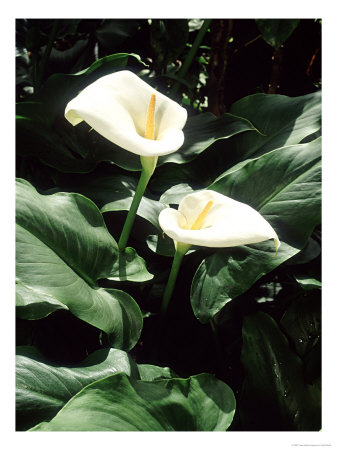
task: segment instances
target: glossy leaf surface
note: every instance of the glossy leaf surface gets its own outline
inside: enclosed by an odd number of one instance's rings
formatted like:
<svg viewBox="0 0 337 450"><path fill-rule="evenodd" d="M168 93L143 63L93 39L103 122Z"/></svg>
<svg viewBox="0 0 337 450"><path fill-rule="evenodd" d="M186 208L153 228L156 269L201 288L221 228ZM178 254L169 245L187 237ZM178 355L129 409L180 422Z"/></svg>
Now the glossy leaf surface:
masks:
<svg viewBox="0 0 337 450"><path fill-rule="evenodd" d="M92 383L72 398L50 423L42 423L32 430L37 431L80 431L84 430L91 431L225 431L232 421L235 408L235 399L232 391L227 385L208 374L202 374L185 379L176 378L151 381L145 381L135 380L123 374L117 374Z"/></svg>
<svg viewBox="0 0 337 450"><path fill-rule="evenodd" d="M216 178L221 176L236 165L245 164L248 158L255 158L273 150L287 146L311 141L320 136L321 120L321 95L319 91L311 94L293 98L282 95L274 95L258 94L250 95L239 100L232 105L230 113L251 123L258 131L249 131L237 134L228 139L216 140L193 160L188 163L181 165L171 163L157 169L150 184L151 189L163 192L174 185L188 183L197 189L209 186ZM199 133L196 128L195 134Z"/></svg>
<svg viewBox="0 0 337 450"><path fill-rule="evenodd" d="M196 317L203 322L207 321L229 301L244 292L261 277L297 253L304 247L314 228L320 221L321 181L320 138L307 144L284 147L238 165L217 179L209 188L248 204L258 210L273 227L281 240L281 246L276 256L272 241L259 244L218 251L204 260L197 271L193 280L191 291L191 301ZM297 214L300 207L301 214Z"/></svg>
<svg viewBox="0 0 337 450"><path fill-rule="evenodd" d="M81 364L74 367L63 367L47 363L39 352L33 347L17 347L16 366L16 391L17 423L18 429L27 429L44 420L52 419L68 400L87 385L99 379L117 372L123 372L129 375L138 376L137 366L126 352L115 349L98 350L87 357Z"/></svg>
<svg viewBox="0 0 337 450"><path fill-rule="evenodd" d="M98 287L97 280L109 276L114 262L118 261L117 244L107 230L103 219L95 204L79 194L58 193L53 195L41 195L27 182L20 179L17 183L17 278L20 284L37 292L36 301L41 302L41 296L46 295L47 304L61 302L77 317L106 332L115 347L129 349L137 342L142 326L142 317L138 306L131 296L124 292L113 289L103 289ZM37 315L29 318L41 318L41 310L35 308ZM30 296L26 303L32 312L32 301ZM21 291L21 295L31 295L26 289ZM24 311L21 300L19 310Z"/></svg>
<svg viewBox="0 0 337 450"><path fill-rule="evenodd" d="M16 311L19 318L26 319L39 319L45 317L55 311L61 309L69 310L69 308L64 304L55 298L40 292L28 286L17 280L16 283Z"/></svg>
<svg viewBox="0 0 337 450"><path fill-rule="evenodd" d="M280 95L255 94L243 98L234 103L231 109L231 113L249 120L261 133L247 133L237 136L234 142L235 144L234 155L238 155L238 161L242 161L247 158L252 157L256 157L272 150L291 145L300 143L303 139L319 131L321 127L321 91L299 97L289 97Z"/></svg>
<svg viewBox="0 0 337 450"><path fill-rule="evenodd" d="M254 127L250 121L242 117L227 113L218 118L210 113L204 113L189 118L183 131L185 138L183 146L176 152L159 158L158 165L169 162L181 164L189 162L209 147L215 142L219 140L227 139L238 134L250 131L253 135L258 134L258 130Z"/></svg>

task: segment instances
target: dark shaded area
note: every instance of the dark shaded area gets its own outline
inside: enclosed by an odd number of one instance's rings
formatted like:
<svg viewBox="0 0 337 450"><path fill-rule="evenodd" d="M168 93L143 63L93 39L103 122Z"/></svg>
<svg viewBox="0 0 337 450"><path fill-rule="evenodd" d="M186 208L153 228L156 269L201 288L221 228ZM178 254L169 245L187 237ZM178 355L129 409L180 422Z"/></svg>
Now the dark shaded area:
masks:
<svg viewBox="0 0 337 450"><path fill-rule="evenodd" d="M275 49L264 40L254 19L213 19L185 78L179 89L180 94L185 93L188 97L185 106L192 106L195 102L200 105L205 97L211 97L208 109L217 114L229 109L232 103L241 98L257 92L267 92L276 80L273 93L293 96L297 96L312 92L320 86L321 78L321 24L319 19L301 19L298 25L279 49ZM188 19L145 20L109 19L63 19L58 21L56 35L53 41L48 63L41 78L41 85L53 73L75 73L87 67L97 59L115 53L133 53L139 55L158 84L159 89L167 90L175 82L182 64L199 31L201 24L188 28ZM39 19L18 19L16 30L17 56L17 90L18 100L24 99L31 91L30 86L34 86L35 71L39 69L38 63L34 68L35 59L41 63L53 26L53 20ZM200 76L205 74L205 81ZM207 105L200 108L207 109Z"/></svg>
<svg viewBox="0 0 337 450"><path fill-rule="evenodd" d="M17 319L16 328L17 332L16 345L30 345L34 346L52 363L69 365L79 363L91 353L101 347L100 335L101 331L85 322L77 318L68 311L57 311L43 319L33 321Z"/></svg>

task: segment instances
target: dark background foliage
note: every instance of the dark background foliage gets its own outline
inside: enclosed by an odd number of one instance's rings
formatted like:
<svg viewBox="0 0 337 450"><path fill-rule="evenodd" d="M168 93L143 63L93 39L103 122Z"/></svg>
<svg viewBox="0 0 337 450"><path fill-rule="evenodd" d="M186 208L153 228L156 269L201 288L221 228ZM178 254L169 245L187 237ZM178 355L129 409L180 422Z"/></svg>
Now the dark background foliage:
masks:
<svg viewBox="0 0 337 450"><path fill-rule="evenodd" d="M75 74L85 69L100 58L117 53L137 54L147 66L138 65L153 86L183 104L191 117L207 111L219 116L228 111L234 102L248 95L257 93L278 94L296 97L318 91L321 83L321 24L319 19L289 20L286 28L283 23L249 19L212 19L184 77L181 71L203 23L199 20L175 19L132 20L124 19L80 19L76 20L18 19L17 24L16 82L18 104L29 101L41 92L50 76L57 74ZM137 216L137 235L132 237L130 243L147 262L150 272L153 267L158 275L155 282L141 284L102 282L102 287L116 287L130 293L138 302L144 314L144 328L139 342L130 354L137 362L169 366L182 377L203 372L213 373L232 388L237 400L237 412L230 430L315 430L320 428L320 416L297 422L274 404L271 373L261 373L262 385L257 384L252 372L260 370L264 352L269 358L271 353L264 349L266 343L252 334L252 328L264 330L277 361L289 362L285 369L280 366L275 373L287 380L295 379L301 372L315 394L320 386L320 335L320 290L315 286L307 286L300 282L302 274L320 281L321 273L320 248L320 228L316 228L305 249L299 254L260 279L247 291L228 304L215 318L215 334L209 325L198 322L192 312L190 302L190 281L203 258L208 255L207 250L201 250L185 257L182 270L185 276L178 279L163 335L160 351L154 349L158 331L156 324L159 302L169 270L167 257L153 254L144 243L144 236L155 232L150 223ZM109 345L100 331L76 318L67 311L58 311L45 318L34 321L17 319L17 345L35 345L52 363L75 364L95 350ZM124 173L121 168L103 161L83 170L62 170L37 157L18 136L17 163L17 176L26 179L41 191L74 191L93 177ZM125 218L125 212L105 213L108 230L117 238ZM203 161L200 156L196 164L191 163L188 175L196 188L204 184L194 167ZM148 196L159 196L154 177ZM284 337L288 340L291 352L283 344ZM175 176L173 167L168 178Z"/></svg>
<svg viewBox="0 0 337 450"><path fill-rule="evenodd" d="M135 53L149 65L150 72L161 81L162 90L169 87L173 82L202 24L201 20L171 19L135 20L121 19L94 19L72 20L64 19L57 21L36 19L18 19L17 24L17 88L18 100L26 98L30 86L38 87L53 73L75 73L87 67L99 58L115 53ZM224 101L218 108L220 113L228 110L232 103L241 98L257 92L265 92L296 96L312 92L320 86L321 74L321 24L319 20L303 19L294 24L295 28L287 39L275 48L263 39L264 23L250 19L214 19L199 48L190 68L188 75L184 78L184 85L179 87L179 91L188 94L188 100L196 99L197 105L203 98L212 96L212 92L223 95ZM41 65L50 36L53 38L49 57L42 74L37 75L37 65ZM214 103L201 109L217 113ZM204 86L197 87L198 82L205 77L207 81Z"/></svg>

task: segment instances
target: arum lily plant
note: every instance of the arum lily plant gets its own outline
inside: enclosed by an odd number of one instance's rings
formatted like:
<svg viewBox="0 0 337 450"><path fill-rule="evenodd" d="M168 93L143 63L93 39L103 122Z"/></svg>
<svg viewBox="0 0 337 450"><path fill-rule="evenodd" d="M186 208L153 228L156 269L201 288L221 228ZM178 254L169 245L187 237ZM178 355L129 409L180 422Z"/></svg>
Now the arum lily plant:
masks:
<svg viewBox="0 0 337 450"><path fill-rule="evenodd" d="M100 78L88 86L69 102L65 110L65 117L74 126L84 121L102 136L126 150L140 156L142 170L139 182L118 243L120 250L124 250L126 246L139 204L157 163L158 156L169 154L174 152L182 146L184 139L183 128L187 119L187 113L185 109L164 95L158 92L130 71L121 71Z"/></svg>
<svg viewBox="0 0 337 450"><path fill-rule="evenodd" d="M167 208L161 211L159 218L159 223L165 234L174 239L176 251L174 257L168 282L164 293L162 305L162 315L166 312L174 287L176 279L183 257L192 245L211 247L230 247L261 242L270 239L274 239L276 250L280 247L280 242L276 233L269 223L255 210L248 205L234 200L217 192L209 190L204 190L186 196L181 202L178 209Z"/></svg>

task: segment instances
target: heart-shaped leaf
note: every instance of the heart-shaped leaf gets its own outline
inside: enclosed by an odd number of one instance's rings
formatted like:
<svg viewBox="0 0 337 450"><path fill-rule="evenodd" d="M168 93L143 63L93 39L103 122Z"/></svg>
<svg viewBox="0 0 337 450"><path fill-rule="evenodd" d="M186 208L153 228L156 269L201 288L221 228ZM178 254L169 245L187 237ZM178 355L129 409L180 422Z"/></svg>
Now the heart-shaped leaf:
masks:
<svg viewBox="0 0 337 450"><path fill-rule="evenodd" d="M135 380L124 374L117 374L100 380L89 385L73 397L49 423L44 422L31 429L35 431L145 431L224 431L228 428L232 421L235 409L235 398L231 389L223 382L208 374L201 374L185 379L178 378L149 381Z"/></svg>
<svg viewBox="0 0 337 450"><path fill-rule="evenodd" d="M129 355L123 351L111 348L98 350L92 353L78 365L69 367L52 364L46 360L38 350L30 346L18 346L16 353L16 405L17 409L16 424L18 430L24 430L34 426L44 420L51 420L66 403L72 397L89 384L95 381L118 372L122 372L136 379L151 381L158 379L178 377L169 367L160 367L148 364L141 364L137 365Z"/></svg>
<svg viewBox="0 0 337 450"><path fill-rule="evenodd" d="M197 318L204 323L212 317L229 301L244 292L261 277L300 251L306 243L316 225L320 223L321 179L320 148L320 138L307 144L284 147L243 163L226 172L213 183L210 188L250 205L256 209L269 221L276 231L281 241L281 246L276 257L273 243L269 242L218 251L204 260L199 267L192 282L191 295L192 307Z"/></svg>
<svg viewBox="0 0 337 450"><path fill-rule="evenodd" d="M196 318L202 323L206 323L218 313L228 302L240 295L250 288L258 279L278 266L283 262L293 255L294 249L282 241L282 243L277 255L275 257L275 248L272 242L264 242L258 244L220 250L204 259L198 268L193 278L191 289L191 304Z"/></svg>
<svg viewBox="0 0 337 450"><path fill-rule="evenodd" d="M92 382L117 372L123 372L138 378L138 368L128 354L123 351L115 349L106 349L98 350L90 355L79 365L75 367L65 367L49 364L44 359L42 355L33 347L18 347L16 359L16 387L17 429L27 429L37 424L43 420L51 420L70 398Z"/></svg>
<svg viewBox="0 0 337 450"><path fill-rule="evenodd" d="M246 133L236 136L232 150L233 157L237 158L235 162L243 160L250 157L256 157L272 150L291 145L300 143L303 139L319 131L321 127L321 92L317 91L300 97L289 97L281 95L256 94L242 98L234 103L231 109L231 113L251 121L254 125L261 133Z"/></svg>
<svg viewBox="0 0 337 450"><path fill-rule="evenodd" d="M235 134L229 139L216 140L211 146L206 148L191 162L184 164L166 164L156 170L150 183L150 187L156 191L163 192L176 184L187 183L197 188L209 186L216 177L221 176L224 172L229 170L236 164L240 164L248 158L255 158L273 150L287 146L311 141L320 135L321 119L321 94L319 91L300 97L289 97L281 95L253 94L233 103L230 113L238 117L244 118L254 125L259 132L244 132ZM195 130L196 137L199 132Z"/></svg>
<svg viewBox="0 0 337 450"><path fill-rule="evenodd" d="M142 326L142 317L140 309L131 296L119 290L98 288L97 279L110 277L113 266L118 260L117 244L107 230L102 216L95 204L88 199L78 194L60 193L52 195L41 195L27 182L18 179L17 186L17 278L20 286L24 285L25 289L20 288L20 296L28 296L26 301L19 300L20 312L26 317L25 309L29 308L30 318L40 318L42 309L32 307L32 290L36 292L36 300L40 305L42 296L47 295L45 309L49 314L58 302L64 304L77 317L106 332L112 344L118 348L128 349L133 347L138 340ZM32 311L37 314L32 317Z"/></svg>
<svg viewBox="0 0 337 450"><path fill-rule="evenodd" d="M310 199L317 196L310 195L311 189L302 179L308 180L319 166L321 158L321 137L309 143L288 146L277 149L259 157L246 160L233 167L217 178L208 188L229 196L234 198L239 201L246 202L259 211L266 209L266 206L272 204L277 200L281 202L284 194L288 199L291 194L296 198L296 194L292 194L294 190L297 192L300 187L301 193L300 199L304 202L306 198ZM321 190L317 190L318 197ZM264 178L268 175L268 179Z"/></svg>

